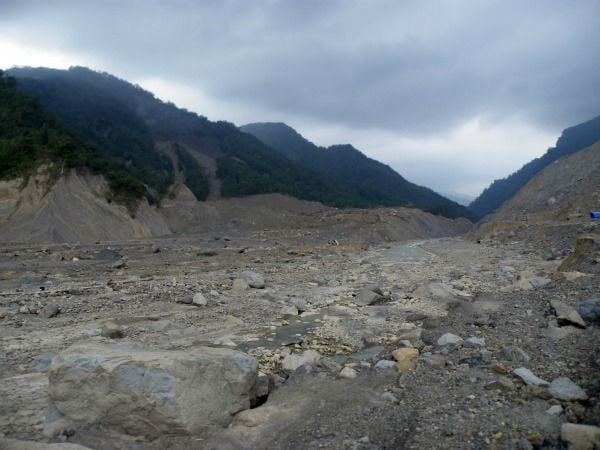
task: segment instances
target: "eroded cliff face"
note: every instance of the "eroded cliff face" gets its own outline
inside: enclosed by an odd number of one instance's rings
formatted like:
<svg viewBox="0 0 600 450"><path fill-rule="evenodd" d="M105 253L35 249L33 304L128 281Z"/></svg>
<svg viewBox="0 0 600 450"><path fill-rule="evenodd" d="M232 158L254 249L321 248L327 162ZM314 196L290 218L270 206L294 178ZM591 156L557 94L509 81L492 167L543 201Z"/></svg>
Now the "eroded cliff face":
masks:
<svg viewBox="0 0 600 450"><path fill-rule="evenodd" d="M589 219L589 211L600 208L600 142L593 145L570 156L559 159L544 169L496 212L484 219L470 236L475 239L491 239L501 241L506 240L525 239L539 247L554 248L558 251L564 248L573 248L577 234L592 231L596 224Z"/></svg>
<svg viewBox="0 0 600 450"><path fill-rule="evenodd" d="M180 235L203 233L244 232L250 230L302 230L321 235L325 240L331 239L371 244L379 242L461 235L473 225L466 219L450 219L411 208L337 209L279 194L270 194L199 202L185 185L178 183L172 186L160 207L151 206L145 200L139 202L134 212L121 205L106 200L107 182L101 177L73 172L51 184L47 175L41 171L28 179L25 185L22 179L0 182L0 242L43 243L114 241L153 238L174 234Z"/></svg>
<svg viewBox="0 0 600 450"><path fill-rule="evenodd" d="M49 176L41 171L29 178L24 187L21 179L0 182L0 242L22 242L39 243L62 242L85 242L138 239L164 235L171 233L163 217L144 200L139 202L133 214L124 206L106 201L104 194L107 189L107 184L103 177L79 174L74 171L60 178L54 183L49 182Z"/></svg>

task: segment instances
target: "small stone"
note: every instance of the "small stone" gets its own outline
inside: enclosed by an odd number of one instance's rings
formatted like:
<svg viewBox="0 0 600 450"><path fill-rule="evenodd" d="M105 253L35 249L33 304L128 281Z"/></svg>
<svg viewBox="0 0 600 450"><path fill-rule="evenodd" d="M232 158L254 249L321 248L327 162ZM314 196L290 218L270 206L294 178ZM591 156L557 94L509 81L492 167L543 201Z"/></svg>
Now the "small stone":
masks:
<svg viewBox="0 0 600 450"><path fill-rule="evenodd" d="M513 370L513 373L524 382L529 385L538 386L548 386L549 384L548 382L535 376L529 369L522 367Z"/></svg>
<svg viewBox="0 0 600 450"><path fill-rule="evenodd" d="M102 327L101 332L101 336L112 339L120 339L126 336L124 332L125 328L112 322L106 322Z"/></svg>
<svg viewBox="0 0 600 450"><path fill-rule="evenodd" d="M288 355L283 359L282 363L282 367L284 370L293 371L306 364L310 365L318 362L321 356L317 351L313 350L307 350L300 354L298 353L293 353Z"/></svg>
<svg viewBox="0 0 600 450"><path fill-rule="evenodd" d="M264 279L262 275L255 272L249 271L245 271L240 274L240 278L246 281L249 287L257 289L262 289L265 287L265 283Z"/></svg>
<svg viewBox="0 0 600 450"><path fill-rule="evenodd" d="M5 318L8 314L9 313L9 309L8 308L0 307L0 320Z"/></svg>
<svg viewBox="0 0 600 450"><path fill-rule="evenodd" d="M563 409L561 405L552 405L547 411L546 409L546 414L553 415L560 415L563 411Z"/></svg>
<svg viewBox="0 0 600 450"><path fill-rule="evenodd" d="M356 378L357 374L357 372L353 369L349 367L345 367L340 371L339 375L340 377L349 379Z"/></svg>
<svg viewBox="0 0 600 450"><path fill-rule="evenodd" d="M551 382L548 389L550 394L553 397L557 399L566 401L587 400L588 396L585 391L567 377L559 377Z"/></svg>
<svg viewBox="0 0 600 450"><path fill-rule="evenodd" d="M527 385L525 391L527 398L539 398L545 400L550 400L551 396L546 387L540 386L531 385Z"/></svg>
<svg viewBox="0 0 600 450"><path fill-rule="evenodd" d="M577 308L578 311L581 317L588 323L600 325L600 298L593 298L580 303Z"/></svg>
<svg viewBox="0 0 600 450"><path fill-rule="evenodd" d="M485 338L471 337L469 337L469 338L465 340L464 345L465 347L476 348L484 347L486 346L485 342Z"/></svg>
<svg viewBox="0 0 600 450"><path fill-rule="evenodd" d="M388 360L379 360L375 365L375 369L378 370L382 370L394 368L396 364L394 361Z"/></svg>
<svg viewBox="0 0 600 450"><path fill-rule="evenodd" d="M569 325L573 325L577 326L581 328L586 328L586 325L584 321L577 311L573 308L565 303L558 300L551 300L550 303L552 307L556 312L557 320L558 325L562 326Z"/></svg>
<svg viewBox="0 0 600 450"><path fill-rule="evenodd" d="M552 280L548 278L542 277L535 277L528 280L528 282L535 288L543 287L544 286L552 282Z"/></svg>
<svg viewBox="0 0 600 450"><path fill-rule="evenodd" d="M126 261L122 259L121 259L112 264L112 268L116 269L120 269L126 267Z"/></svg>
<svg viewBox="0 0 600 450"><path fill-rule="evenodd" d="M390 392L387 391L382 394L382 398L393 403L398 403L399 401L397 397Z"/></svg>
<svg viewBox="0 0 600 450"><path fill-rule="evenodd" d="M412 361L419 356L419 350L415 348L400 348L392 351L392 356L397 362L406 361Z"/></svg>
<svg viewBox="0 0 600 450"><path fill-rule="evenodd" d="M207 305L207 301L203 294L198 292L199 293L194 294L192 301L192 305L193 304L197 306L205 306Z"/></svg>
<svg viewBox="0 0 600 450"><path fill-rule="evenodd" d="M361 306L365 306L372 305L378 302L383 299L382 295L376 292L374 292L372 288L366 288L359 291L356 295L354 299L354 303Z"/></svg>
<svg viewBox="0 0 600 450"><path fill-rule="evenodd" d="M434 354L432 355L425 356L421 358L420 357L420 361L424 363L426 365L433 368L437 368L440 369L445 367L447 358L442 355Z"/></svg>
<svg viewBox="0 0 600 450"><path fill-rule="evenodd" d="M239 278L237 278L233 280L232 289L236 291L240 291L247 290L249 287L248 283L243 279Z"/></svg>
<svg viewBox="0 0 600 450"><path fill-rule="evenodd" d="M332 359L327 357L325 357L318 360L317 365L318 367L324 369L329 372L334 373L338 373L342 370L342 366L338 363Z"/></svg>
<svg viewBox="0 0 600 450"><path fill-rule="evenodd" d="M501 364L497 362L495 362L494 364L493 362L492 368L494 371L495 372L499 374L506 374L508 373L508 369L507 369Z"/></svg>
<svg viewBox="0 0 600 450"><path fill-rule="evenodd" d="M506 358L507 359L512 362L517 363L527 364L531 359L527 353L519 347L512 345L503 347L503 353Z"/></svg>
<svg viewBox="0 0 600 450"><path fill-rule="evenodd" d="M291 305L287 305L283 307L282 310L281 314L284 315L297 316L299 313L298 309L295 306Z"/></svg>
<svg viewBox="0 0 600 450"><path fill-rule="evenodd" d="M27 305L24 305L19 308L19 313L24 314L30 314L31 312Z"/></svg>
<svg viewBox="0 0 600 450"><path fill-rule="evenodd" d="M414 360L401 360L396 363L395 367L398 373L402 374L415 369L416 368L416 364Z"/></svg>
<svg viewBox="0 0 600 450"><path fill-rule="evenodd" d="M459 336L455 335L451 333L447 333L443 335L437 340L437 345L441 346L452 345L459 345L463 343L463 339Z"/></svg>
<svg viewBox="0 0 600 450"><path fill-rule="evenodd" d="M500 390L511 391L515 389L515 384L508 378L501 375L498 379L487 384L483 387L487 390Z"/></svg>
<svg viewBox="0 0 600 450"><path fill-rule="evenodd" d="M33 369L39 372L43 372L47 371L50 367L53 359L55 355L51 352L45 352L40 354L33 358L33 360L30 365Z"/></svg>
<svg viewBox="0 0 600 450"><path fill-rule="evenodd" d="M59 314L60 310L56 305L50 304L43 307L43 308L38 311L38 316L43 318L46 319L54 317Z"/></svg>
<svg viewBox="0 0 600 450"><path fill-rule="evenodd" d="M561 427L561 439L564 441L569 443L569 450L592 450L600 446L600 426L582 425L570 423L563 423Z"/></svg>

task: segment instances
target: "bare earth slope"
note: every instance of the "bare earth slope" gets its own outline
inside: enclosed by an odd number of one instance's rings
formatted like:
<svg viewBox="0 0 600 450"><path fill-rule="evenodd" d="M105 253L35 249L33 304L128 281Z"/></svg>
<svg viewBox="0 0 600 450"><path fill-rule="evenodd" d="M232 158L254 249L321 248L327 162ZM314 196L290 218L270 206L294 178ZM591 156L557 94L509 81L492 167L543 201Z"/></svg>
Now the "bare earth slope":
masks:
<svg viewBox="0 0 600 450"><path fill-rule="evenodd" d="M160 214L145 201L139 203L134 219L124 206L108 202L103 195L107 188L105 181L100 177L72 173L49 185L47 175L37 175L30 178L25 188L21 189L22 180L0 181L0 241L41 243L56 242L86 242L136 239L169 234L169 228Z"/></svg>
<svg viewBox="0 0 600 450"><path fill-rule="evenodd" d="M270 194L199 202L184 184L174 184L159 208L151 206L145 201L139 202L133 215L126 207L107 201L104 196L108 186L101 177L73 173L50 184L47 175L39 174L30 178L26 186L22 187L22 180L0 182L0 242L43 243L118 241L205 232L232 233L250 230L294 230L303 229L320 236L325 240L351 241L367 244L404 239L419 239L463 234L473 225L466 219L449 219L416 209L392 208L366 210L329 208L317 202L310 202L279 194Z"/></svg>
<svg viewBox="0 0 600 450"><path fill-rule="evenodd" d="M573 246L577 232L590 231L593 226L589 219L589 212L600 208L600 142L574 154L556 161L542 171L495 213L487 217L471 235L474 239L497 239L501 241L517 237L540 244L559 253Z"/></svg>

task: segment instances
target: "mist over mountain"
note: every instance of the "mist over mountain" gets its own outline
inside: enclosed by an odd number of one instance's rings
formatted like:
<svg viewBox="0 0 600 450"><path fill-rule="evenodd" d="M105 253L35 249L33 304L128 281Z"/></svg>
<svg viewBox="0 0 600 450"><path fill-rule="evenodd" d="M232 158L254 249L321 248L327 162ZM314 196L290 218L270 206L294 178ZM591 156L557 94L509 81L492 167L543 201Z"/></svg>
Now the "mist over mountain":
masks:
<svg viewBox="0 0 600 450"><path fill-rule="evenodd" d="M470 210L482 217L493 212L505 202L510 199L537 174L552 162L566 155L574 153L591 145L600 139L600 115L590 120L575 126L565 129L557 141L555 147L549 148L544 155L531 161L515 172L503 179L496 180L477 197L469 206Z"/></svg>
<svg viewBox="0 0 600 450"><path fill-rule="evenodd" d="M302 165L353 187L372 203L384 206L414 206L434 213L451 217L464 217L475 218L464 207L444 197L425 187L419 186L408 181L388 166L366 156L351 145L336 145L325 148L317 146L306 139L295 130L284 123L254 123L242 126L240 129L255 136L267 145Z"/></svg>

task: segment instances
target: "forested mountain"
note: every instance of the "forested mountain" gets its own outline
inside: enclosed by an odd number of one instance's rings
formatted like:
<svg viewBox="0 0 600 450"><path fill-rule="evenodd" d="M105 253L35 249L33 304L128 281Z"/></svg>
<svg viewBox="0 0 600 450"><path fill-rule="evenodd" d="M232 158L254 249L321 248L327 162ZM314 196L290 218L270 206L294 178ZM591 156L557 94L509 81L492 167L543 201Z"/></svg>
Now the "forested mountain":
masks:
<svg viewBox="0 0 600 450"><path fill-rule="evenodd" d="M507 177L493 182L482 194L469 205L469 209L479 215L484 216L494 211L511 198L528 182L543 169L551 163L563 156L571 154L587 147L600 140L600 116L586 122L566 129L557 140L556 146L549 149L544 155L529 162L520 169Z"/></svg>
<svg viewBox="0 0 600 450"><path fill-rule="evenodd" d="M11 69L9 73L17 79L17 87L36 98L40 104L59 118L63 128L102 158L127 169L134 179L142 182L147 196L158 201L166 194L168 186L176 179L185 182L198 199L245 196L253 194L280 193L337 207L411 206L449 217L473 217L466 209L426 188L409 183L390 168L367 157L349 145L320 149L307 142L298 141L307 146L306 155L301 158L276 150L250 134L243 132L229 122L212 122L203 117L159 100L151 93L109 74L96 72L81 66L65 70L26 68Z"/></svg>
<svg viewBox="0 0 600 450"><path fill-rule="evenodd" d="M83 169L104 175L109 183L112 199L124 202L144 196L146 192L141 179L131 170L118 162L104 156L96 146L82 142L65 128L55 116L42 108L36 99L24 93L17 88L16 80L0 71L0 179L8 179L20 177L27 177L42 164L47 164L54 179L70 169Z"/></svg>
<svg viewBox="0 0 600 450"><path fill-rule="evenodd" d="M368 157L350 145L337 145L327 148L319 147L304 138L292 128L282 123L256 123L242 126L242 130L255 136L267 145L306 167L354 187L371 205L394 206L414 206L441 215L452 217L467 217L474 218L474 214L470 214L466 208L436 193L430 189L409 182L388 166Z"/></svg>
<svg viewBox="0 0 600 450"><path fill-rule="evenodd" d="M85 68L77 67L65 71L41 68L27 68L11 69L10 74L17 78L19 87L38 98L40 102L63 120L67 127L83 141L97 146L106 157L125 163L160 198L173 179L174 168L170 161L168 149L177 157L177 165L187 177L185 182L201 201L208 193L206 178L212 173L219 183L210 184L210 189L220 189L217 196L232 197L277 192L308 200L317 200L329 205L343 207L369 205L355 190L305 168L274 151L255 138L238 130L233 124L225 122L212 122L203 117L156 99L151 93L108 74L95 72Z"/></svg>

